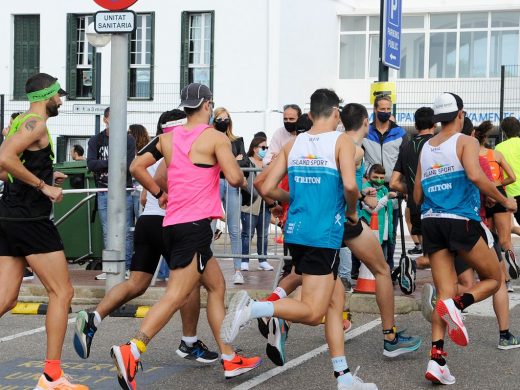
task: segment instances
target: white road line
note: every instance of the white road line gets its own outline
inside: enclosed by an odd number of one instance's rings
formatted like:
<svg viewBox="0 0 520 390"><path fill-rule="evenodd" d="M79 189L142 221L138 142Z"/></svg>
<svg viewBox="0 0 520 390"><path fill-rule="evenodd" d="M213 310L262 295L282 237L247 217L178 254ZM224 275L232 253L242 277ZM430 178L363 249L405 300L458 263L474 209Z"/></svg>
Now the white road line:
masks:
<svg viewBox="0 0 520 390"><path fill-rule="evenodd" d="M1 338L0 339L0 343L13 340L18 338L27 336L38 333L45 332L45 327L40 327L31 330L19 333ZM76 318L75 317L68 320L68 325L75 322Z"/></svg>
<svg viewBox="0 0 520 390"><path fill-rule="evenodd" d="M283 366L274 368L235 387L231 390L247 390L259 385L275 376L300 365L317 356L327 351L329 346L325 344L300 356L290 361ZM381 323L381 319L376 319L350 331L345 336L345 341L355 338L369 331Z"/></svg>

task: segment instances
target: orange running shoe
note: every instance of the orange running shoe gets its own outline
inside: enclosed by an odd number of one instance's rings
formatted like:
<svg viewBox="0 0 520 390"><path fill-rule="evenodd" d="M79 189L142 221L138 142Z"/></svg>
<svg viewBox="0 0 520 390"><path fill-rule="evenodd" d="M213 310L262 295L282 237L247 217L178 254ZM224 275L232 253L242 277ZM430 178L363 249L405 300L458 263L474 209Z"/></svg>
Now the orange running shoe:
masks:
<svg viewBox="0 0 520 390"><path fill-rule="evenodd" d="M60 378L55 381L48 381L45 375L42 374L35 389L36 390L48 390L52 389L57 390L89 390L89 387L82 385L69 383L72 379L64 374L62 370Z"/></svg>
<svg viewBox="0 0 520 390"><path fill-rule="evenodd" d="M129 390L136 390L135 376L138 370L138 366L141 364L139 359L135 359L132 353L130 343L118 346L112 346L110 353L118 372L118 380L122 389Z"/></svg>
<svg viewBox="0 0 520 390"><path fill-rule="evenodd" d="M225 378L228 379L241 375L257 367L261 364L262 360L260 357L256 357L248 358L236 354L233 360L221 360L224 370Z"/></svg>

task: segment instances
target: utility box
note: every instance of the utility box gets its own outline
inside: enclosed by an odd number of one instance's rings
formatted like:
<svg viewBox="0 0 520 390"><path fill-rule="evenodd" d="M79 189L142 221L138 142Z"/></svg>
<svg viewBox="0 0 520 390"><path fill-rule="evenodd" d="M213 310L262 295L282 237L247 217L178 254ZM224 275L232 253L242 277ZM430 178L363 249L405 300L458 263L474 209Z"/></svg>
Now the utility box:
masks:
<svg viewBox="0 0 520 390"><path fill-rule="evenodd" d="M86 202L60 223L58 223L62 217L81 201L93 194L83 193L81 194L65 194L62 201L54 204L54 222L58 224L57 228L63 241L66 258L69 260L78 261L91 259L96 260L102 259L103 243L103 239L102 228L96 206L96 196ZM86 161L72 161L54 165L54 169L63 173L68 176L62 186L63 190L70 189L80 189L95 188L93 174L89 172L86 165Z"/></svg>

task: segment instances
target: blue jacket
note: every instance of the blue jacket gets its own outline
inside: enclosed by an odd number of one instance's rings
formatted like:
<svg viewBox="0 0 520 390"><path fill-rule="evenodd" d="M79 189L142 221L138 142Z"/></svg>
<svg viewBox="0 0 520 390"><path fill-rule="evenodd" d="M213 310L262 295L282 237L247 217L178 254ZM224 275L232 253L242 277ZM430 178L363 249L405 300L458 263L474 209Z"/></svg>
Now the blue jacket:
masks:
<svg viewBox="0 0 520 390"><path fill-rule="evenodd" d="M405 130L393 122L390 122L390 127L386 133L382 134L376 129L374 121L369 127L369 131L367 136L363 141L363 146L365 153L366 173L372 165L377 164L383 165L385 169L385 182L389 183L394 167L398 157L400 147L407 134Z"/></svg>

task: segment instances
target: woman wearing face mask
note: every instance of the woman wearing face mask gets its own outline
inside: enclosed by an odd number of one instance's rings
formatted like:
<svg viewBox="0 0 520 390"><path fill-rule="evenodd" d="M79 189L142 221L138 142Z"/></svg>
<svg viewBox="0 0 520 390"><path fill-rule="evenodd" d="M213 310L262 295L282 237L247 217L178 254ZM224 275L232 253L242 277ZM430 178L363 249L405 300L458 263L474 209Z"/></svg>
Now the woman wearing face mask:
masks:
<svg viewBox="0 0 520 390"><path fill-rule="evenodd" d="M231 244L231 249L233 254L242 254L242 244L240 234L240 214L241 200L239 190L229 185L221 172L220 179L220 193L226 215L226 222ZM220 132L225 133L231 142L232 150L235 157L238 163L241 167L249 167L249 161L246 156L243 138L235 136L233 132L233 123L229 113L225 108L220 107L214 110L214 118L213 127ZM234 269L235 273L233 279L233 284L243 284L244 280L241 270L242 258L234 258Z"/></svg>
<svg viewBox="0 0 520 390"><path fill-rule="evenodd" d="M248 254L251 240L253 239L255 228L257 233L257 251L258 255L267 255L268 233L271 217L270 211L261 197L258 197L251 206L243 206L241 210L242 232L241 236L242 240L242 254ZM247 156L253 167L262 169L262 161L265 156L267 149L267 143L265 138L261 137L255 137L251 143ZM268 263L266 259L259 259L258 270L272 271L273 267ZM241 270L245 271L249 271L249 258L242 258Z"/></svg>

